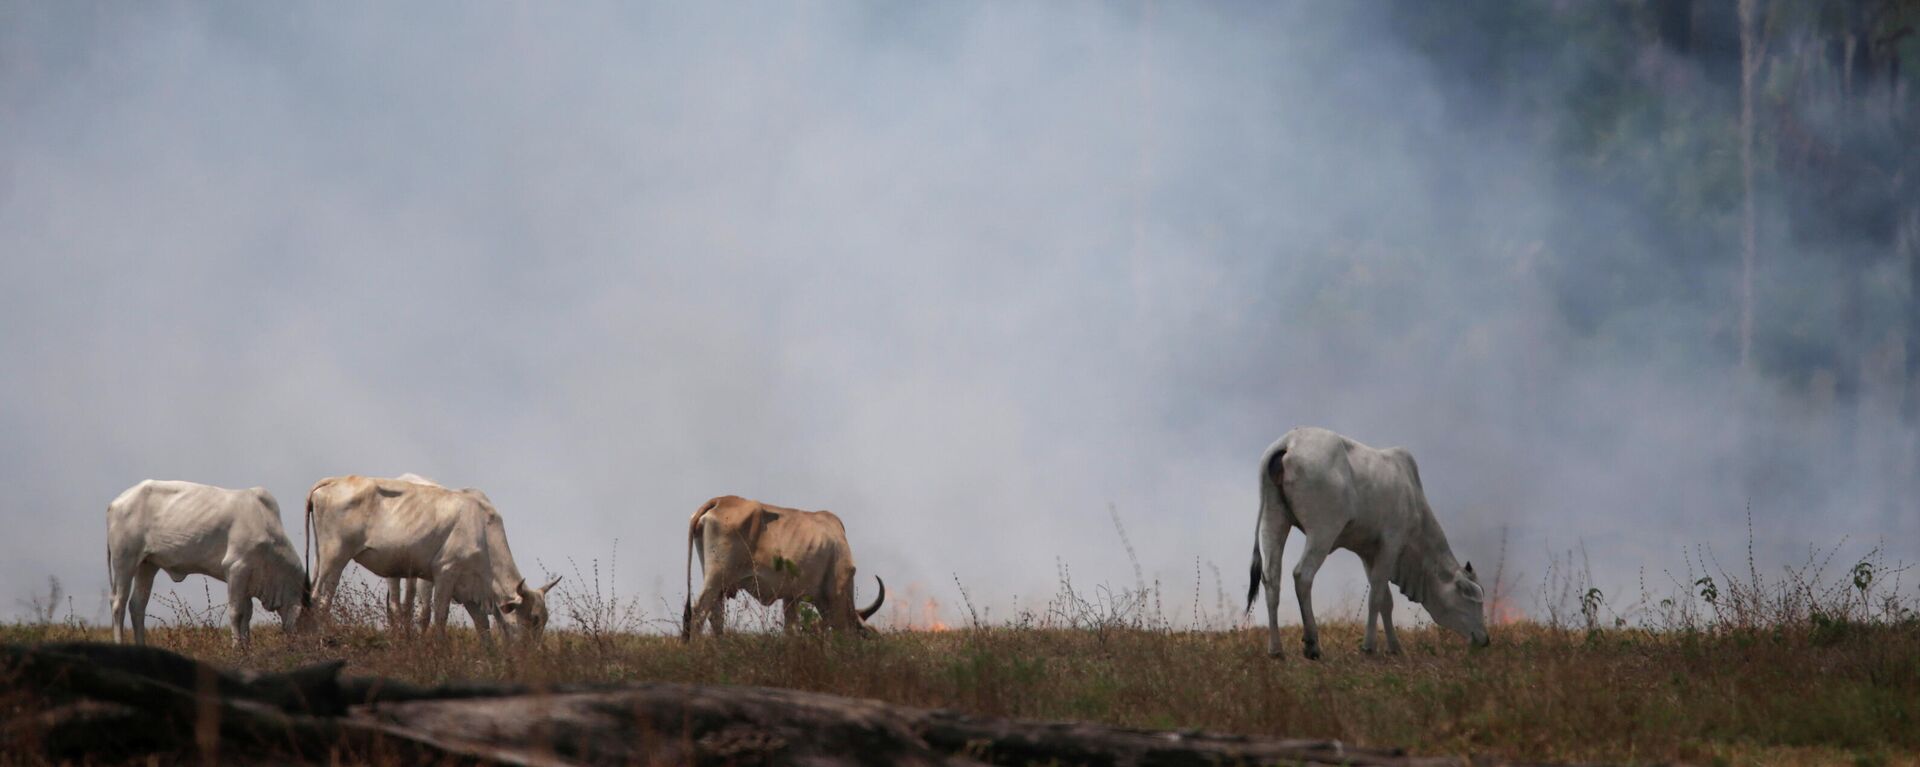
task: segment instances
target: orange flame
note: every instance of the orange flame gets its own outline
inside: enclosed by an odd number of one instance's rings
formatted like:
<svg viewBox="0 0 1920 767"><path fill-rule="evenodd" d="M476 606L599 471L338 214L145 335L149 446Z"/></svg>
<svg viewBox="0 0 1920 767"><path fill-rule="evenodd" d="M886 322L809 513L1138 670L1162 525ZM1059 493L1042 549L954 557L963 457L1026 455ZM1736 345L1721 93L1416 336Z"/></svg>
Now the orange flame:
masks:
<svg viewBox="0 0 1920 767"><path fill-rule="evenodd" d="M909 631L927 631L940 632L950 630L950 626L942 619L940 606L937 600L930 596L922 597L924 590L920 583L909 583L903 588L904 592L898 600L889 600L887 611L887 623L894 628Z"/></svg>
<svg viewBox="0 0 1920 767"><path fill-rule="evenodd" d="M1504 595L1496 595L1489 603L1487 608L1489 621L1492 625L1504 626L1516 624L1526 620L1526 615L1510 598Z"/></svg>
<svg viewBox="0 0 1920 767"><path fill-rule="evenodd" d="M921 618L928 632L943 632L951 629L944 621L940 620L939 605L933 597L927 597L920 608Z"/></svg>

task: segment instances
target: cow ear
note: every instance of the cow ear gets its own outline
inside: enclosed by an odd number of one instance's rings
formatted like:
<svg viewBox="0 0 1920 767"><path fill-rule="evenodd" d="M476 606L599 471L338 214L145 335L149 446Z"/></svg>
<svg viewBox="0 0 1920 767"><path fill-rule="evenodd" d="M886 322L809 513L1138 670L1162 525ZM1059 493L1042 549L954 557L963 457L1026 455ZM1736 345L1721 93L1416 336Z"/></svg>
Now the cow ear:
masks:
<svg viewBox="0 0 1920 767"><path fill-rule="evenodd" d="M563 576L556 576L548 583L539 589L539 592L544 595L560 582Z"/></svg>

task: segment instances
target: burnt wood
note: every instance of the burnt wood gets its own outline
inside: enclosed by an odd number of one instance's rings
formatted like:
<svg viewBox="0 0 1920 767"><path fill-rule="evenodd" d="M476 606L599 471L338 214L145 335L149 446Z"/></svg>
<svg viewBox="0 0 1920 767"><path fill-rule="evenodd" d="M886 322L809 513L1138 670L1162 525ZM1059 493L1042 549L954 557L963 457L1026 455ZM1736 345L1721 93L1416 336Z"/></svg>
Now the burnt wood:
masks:
<svg viewBox="0 0 1920 767"><path fill-rule="evenodd" d="M1357 748L1333 741L1141 730L1086 723L1025 721L916 708L795 690L657 683L539 688L513 684L467 683L430 687L383 679L340 677L345 662L335 661L280 674L252 674L219 668L157 648L75 643L0 647L0 750L55 761L160 762L401 763L510 765L665 764L734 765L1273 765L1369 765L1385 767L1502 764L1498 760L1414 757L1396 750Z"/></svg>

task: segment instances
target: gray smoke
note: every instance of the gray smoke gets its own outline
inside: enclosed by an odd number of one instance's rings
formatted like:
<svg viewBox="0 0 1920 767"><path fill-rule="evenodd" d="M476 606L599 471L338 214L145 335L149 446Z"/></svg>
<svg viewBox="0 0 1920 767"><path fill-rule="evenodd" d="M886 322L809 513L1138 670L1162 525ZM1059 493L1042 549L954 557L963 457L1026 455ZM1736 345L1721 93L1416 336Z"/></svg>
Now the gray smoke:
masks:
<svg viewBox="0 0 1920 767"><path fill-rule="evenodd" d="M1236 594L1255 523L1257 456L1288 427L1311 423L1413 451L1456 551L1485 569L1507 530L1509 570L1540 576L1548 552L1584 544L1605 587L1678 563L1682 545L1744 546L1746 505L1768 562L1850 535L1912 560L1917 524L1905 505L1913 434L1895 418L1860 418L1787 385L1741 380L1724 359L1689 357L1681 340L1726 333L1735 279L1717 265L1673 269L1724 294L1619 313L1601 328L1573 323L1542 272L1543 250L1592 228L1635 228L1633 207L1552 177L1539 146L1442 86L1433 67L1358 6L966 5L566 6L91 7L61 2L0 9L0 486L0 604L15 605L53 574L82 595L104 587L104 505L148 476L272 489L292 531L309 484L325 475L417 473L491 494L528 573L619 552L621 588L678 604L687 514L718 493L836 511L848 522L861 569L954 605L954 576L997 617L1046 598L1064 561L1078 582L1132 583L1107 507L1117 508L1148 575L1184 604L1197 562L1217 564ZM1342 553L1321 581L1334 611L1359 587L1359 567Z"/></svg>

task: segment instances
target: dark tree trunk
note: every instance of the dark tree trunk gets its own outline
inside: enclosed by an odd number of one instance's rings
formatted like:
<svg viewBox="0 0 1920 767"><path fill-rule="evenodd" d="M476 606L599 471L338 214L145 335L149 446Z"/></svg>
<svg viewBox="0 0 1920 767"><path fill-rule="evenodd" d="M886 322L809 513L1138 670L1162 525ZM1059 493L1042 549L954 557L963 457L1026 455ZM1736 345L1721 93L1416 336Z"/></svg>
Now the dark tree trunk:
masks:
<svg viewBox="0 0 1920 767"><path fill-rule="evenodd" d="M1907 297L1905 331L1905 389L1903 393L1903 413L1908 426L1920 426L1920 207L1913 207L1906 213L1901 229L1901 247L1908 269L1909 293Z"/></svg>
<svg viewBox="0 0 1920 767"><path fill-rule="evenodd" d="M1659 40L1670 49L1683 56L1691 54L1694 22L1694 0L1660 0L1656 5Z"/></svg>
<svg viewBox="0 0 1920 767"><path fill-rule="evenodd" d="M1738 358L1742 373L1753 373L1752 358L1755 290L1754 285L1757 257L1757 228L1754 192L1754 81L1762 54L1757 39L1757 0L1737 0L1740 47L1740 153L1743 193L1741 268L1737 294L1739 307Z"/></svg>

